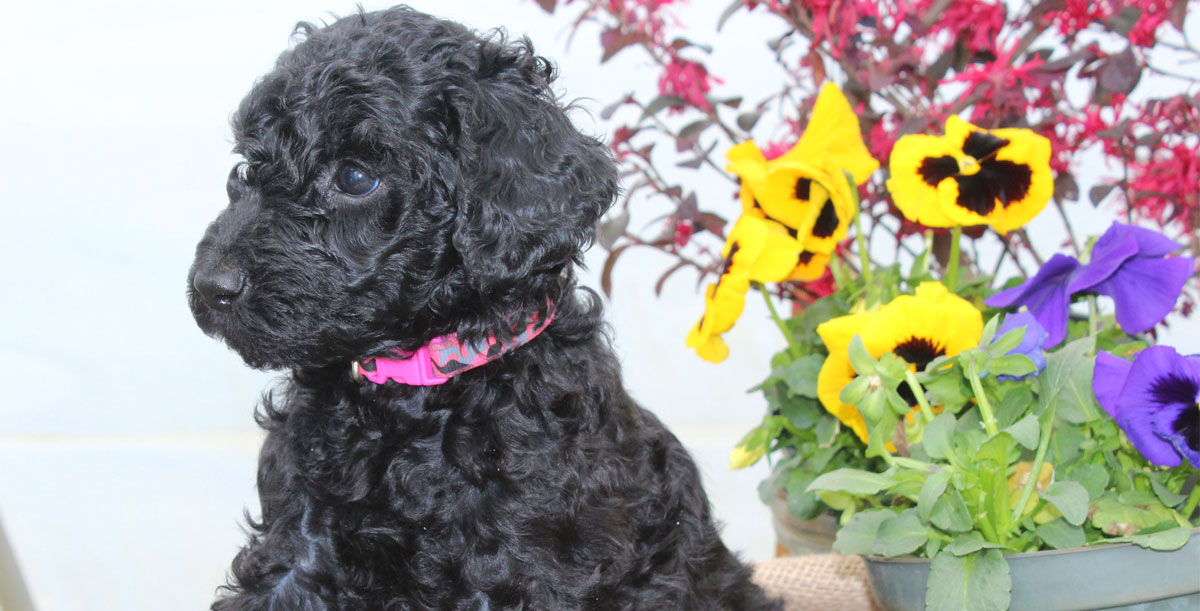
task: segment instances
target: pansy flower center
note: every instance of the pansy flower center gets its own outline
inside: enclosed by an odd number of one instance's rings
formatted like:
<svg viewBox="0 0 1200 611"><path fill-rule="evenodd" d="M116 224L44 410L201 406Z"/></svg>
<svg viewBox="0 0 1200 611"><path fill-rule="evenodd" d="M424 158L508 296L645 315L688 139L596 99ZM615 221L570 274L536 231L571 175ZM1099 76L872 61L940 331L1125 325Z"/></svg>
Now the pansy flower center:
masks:
<svg viewBox="0 0 1200 611"><path fill-rule="evenodd" d="M916 371L923 371L929 363L937 357L945 355L945 349L933 340L927 338L912 336L894 347L892 352L913 366ZM907 384L901 383L895 391L911 406L917 406L918 402L914 394Z"/></svg>
<svg viewBox="0 0 1200 611"><path fill-rule="evenodd" d="M1200 402L1195 398L1199 389L1196 380L1170 373L1157 378L1151 386L1149 395L1151 399L1161 405L1180 404L1188 405L1193 401L1197 401L1197 410L1183 408L1171 423L1172 432L1179 437L1169 440L1170 435L1158 434L1170 443L1188 446L1193 452L1200 452Z"/></svg>
<svg viewBox="0 0 1200 611"><path fill-rule="evenodd" d="M969 176L978 173L980 169L979 161L975 158L969 155L961 157L957 158L958 166L958 171L959 175Z"/></svg>

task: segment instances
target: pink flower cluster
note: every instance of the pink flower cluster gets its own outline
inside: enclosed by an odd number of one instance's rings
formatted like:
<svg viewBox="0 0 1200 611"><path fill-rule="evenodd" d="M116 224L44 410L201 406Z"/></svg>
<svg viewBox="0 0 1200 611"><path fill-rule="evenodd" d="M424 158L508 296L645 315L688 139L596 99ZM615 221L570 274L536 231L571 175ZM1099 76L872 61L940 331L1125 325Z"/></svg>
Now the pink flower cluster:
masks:
<svg viewBox="0 0 1200 611"><path fill-rule="evenodd" d="M955 0L946 7L937 20L930 27L931 33L949 32L954 40L961 40L968 49L978 52L991 52L995 54L996 42L1006 21L1006 10L1003 2L989 2L982 0ZM931 8L936 0L920 0L913 4L911 11L917 18ZM896 3L902 5L907 3Z"/></svg>
<svg viewBox="0 0 1200 611"><path fill-rule="evenodd" d="M1093 23L1106 24L1125 7L1137 8L1140 12L1127 37L1131 43L1140 47L1150 47L1155 44L1157 28L1167 20L1173 3L1168 0L1128 0L1124 2L1115 3L1110 0L1065 0L1062 10L1047 11L1045 18L1054 26L1057 31L1068 38L1073 37Z"/></svg>
<svg viewBox="0 0 1200 611"><path fill-rule="evenodd" d="M722 82L718 78L711 76L704 65L697 62L683 59L673 54L659 78L658 83L659 94L672 95L683 99L690 105L711 113L713 108L706 98L713 82Z"/></svg>

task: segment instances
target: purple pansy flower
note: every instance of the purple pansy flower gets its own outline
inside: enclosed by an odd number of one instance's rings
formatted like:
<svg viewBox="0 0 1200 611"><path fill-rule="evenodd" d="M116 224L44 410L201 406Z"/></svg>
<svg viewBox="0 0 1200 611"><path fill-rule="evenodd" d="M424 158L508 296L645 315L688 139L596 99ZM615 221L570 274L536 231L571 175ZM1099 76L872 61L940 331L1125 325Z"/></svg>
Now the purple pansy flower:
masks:
<svg viewBox="0 0 1200 611"><path fill-rule="evenodd" d="M1114 222L1094 246L1090 262L1077 270L1068 288L1071 294L1087 291L1105 295L1113 298L1116 320L1127 333L1142 333L1154 327L1174 308L1185 282L1194 269L1194 259L1190 257L1163 258L1181 247L1166 236L1152 230Z"/></svg>
<svg viewBox="0 0 1200 611"><path fill-rule="evenodd" d="M1025 331L1021 343L1015 348L1007 353L1008 355L1019 354L1029 357L1037 368L1034 372L1021 376L998 375L997 379L1002 381L1022 379L1031 375L1037 375L1045 368L1046 362L1043 350L1049 335L1047 331L1030 312L1023 310L1017 313L1007 314L996 333L997 339L1013 329L1024 327Z"/></svg>
<svg viewBox="0 0 1200 611"><path fill-rule="evenodd" d="M1114 222L1094 246L1090 262L1083 266L1073 257L1057 254L1044 264L1035 276L1019 286L1000 292L985 300L986 305L1003 308L1024 305L1049 333L1047 345L1056 345L1065 339L1071 295L1082 292L1096 292L1113 298L1117 321L1127 333L1140 333L1151 329L1173 309L1185 282L1192 272L1195 262L1192 257L1164 258L1180 248L1174 241L1152 230Z"/></svg>
<svg viewBox="0 0 1200 611"><path fill-rule="evenodd" d="M1056 254L1041 267L1035 276L1022 284L998 293L984 301L990 307L1002 308L1023 305L1040 324L1048 334L1047 345L1054 346L1061 342L1066 337L1070 300L1069 286L1080 265L1076 259L1067 255Z"/></svg>
<svg viewBox="0 0 1200 611"><path fill-rule="evenodd" d="M1096 360L1092 387L1100 404L1125 432L1136 449L1153 464L1170 467L1178 466L1185 458L1193 467L1200 468L1200 355L1184 357L1168 346L1153 346L1140 352L1132 363L1101 351Z"/></svg>

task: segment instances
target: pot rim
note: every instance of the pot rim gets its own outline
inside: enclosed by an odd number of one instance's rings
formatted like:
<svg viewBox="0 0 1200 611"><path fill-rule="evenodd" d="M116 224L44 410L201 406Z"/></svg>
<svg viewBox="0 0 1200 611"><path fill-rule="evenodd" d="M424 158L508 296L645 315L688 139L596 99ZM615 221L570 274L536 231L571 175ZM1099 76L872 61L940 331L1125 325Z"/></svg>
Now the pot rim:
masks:
<svg viewBox="0 0 1200 611"><path fill-rule="evenodd" d="M1025 558L1034 556L1043 557L1073 553L1082 553L1116 549L1136 545L1130 542L1125 543L1105 544L1095 544L1065 549L1049 550L1043 550L1010 554L1005 554L1005 559ZM872 563L927 564L931 563L932 559L910 556L888 557L873 555L862 555L865 560ZM1192 527L1191 532L1191 538L1200 535L1200 527ZM1159 551L1150 549L1146 551ZM1193 540L1189 538L1189 543Z"/></svg>

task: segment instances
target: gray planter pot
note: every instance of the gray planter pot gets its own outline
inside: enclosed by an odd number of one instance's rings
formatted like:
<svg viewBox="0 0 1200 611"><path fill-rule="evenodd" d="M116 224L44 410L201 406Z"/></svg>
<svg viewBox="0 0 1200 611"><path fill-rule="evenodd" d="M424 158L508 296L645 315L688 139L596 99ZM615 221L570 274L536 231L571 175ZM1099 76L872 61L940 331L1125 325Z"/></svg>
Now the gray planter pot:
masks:
<svg viewBox="0 0 1200 611"><path fill-rule="evenodd" d="M776 535L778 556L796 556L831 553L839 522L835 516L828 514L821 515L814 519L806 520L795 517L788 509L786 498L781 494L777 495L771 504L774 531Z"/></svg>
<svg viewBox="0 0 1200 611"><path fill-rule="evenodd" d="M1192 537L1185 546L1175 551L1161 552L1126 544L1015 554L1007 556L1013 583L1010 610L1032 609L1041 610L1129 609L1151 611L1200 609L1200 529L1194 529ZM930 561L916 558L886 558L866 557L868 572L876 599L885 610L923 610Z"/></svg>

